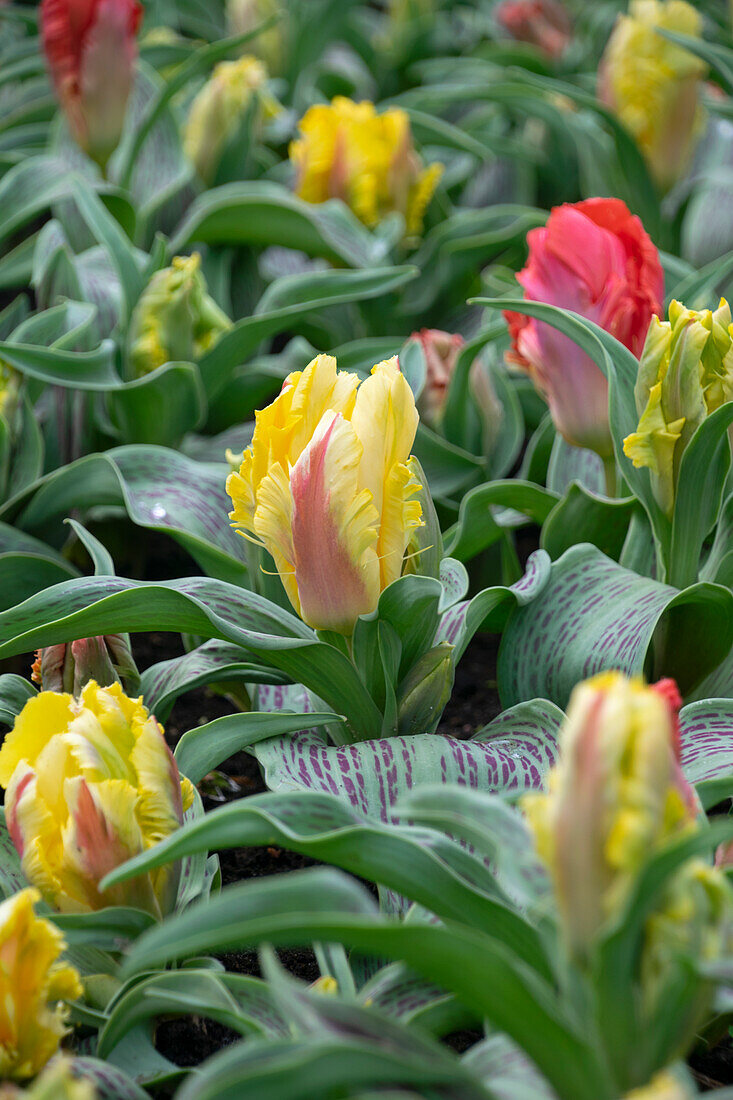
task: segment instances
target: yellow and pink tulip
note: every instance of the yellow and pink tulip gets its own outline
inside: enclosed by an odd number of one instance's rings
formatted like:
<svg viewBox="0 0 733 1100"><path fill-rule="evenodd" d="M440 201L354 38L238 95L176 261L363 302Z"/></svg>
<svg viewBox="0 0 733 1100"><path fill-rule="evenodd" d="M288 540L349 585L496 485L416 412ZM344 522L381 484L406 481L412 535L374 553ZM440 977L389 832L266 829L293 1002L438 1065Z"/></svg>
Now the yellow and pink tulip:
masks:
<svg viewBox="0 0 733 1100"><path fill-rule="evenodd" d="M338 370L335 358L321 354L302 371L289 375L276 401L257 414L254 436L237 472L231 474L226 485L235 509L229 514L235 528L270 552L294 609L313 628L351 634L357 618L375 609L381 591L402 574L404 555L413 532L421 525L420 482L410 456L419 418L412 393L395 358L375 365L369 378L360 383L357 375Z"/></svg>
<svg viewBox="0 0 733 1100"><path fill-rule="evenodd" d="M40 890L46 902L63 912L84 912L112 905L130 905L160 917L174 908L181 865L162 868L102 893L98 885L106 874L131 857L146 850L178 828L194 795L190 783L181 777L158 723L138 699L129 699L117 683L103 689L91 680L78 698L66 693L43 691L27 702L0 750L0 784L6 788L6 821L26 879Z"/></svg>

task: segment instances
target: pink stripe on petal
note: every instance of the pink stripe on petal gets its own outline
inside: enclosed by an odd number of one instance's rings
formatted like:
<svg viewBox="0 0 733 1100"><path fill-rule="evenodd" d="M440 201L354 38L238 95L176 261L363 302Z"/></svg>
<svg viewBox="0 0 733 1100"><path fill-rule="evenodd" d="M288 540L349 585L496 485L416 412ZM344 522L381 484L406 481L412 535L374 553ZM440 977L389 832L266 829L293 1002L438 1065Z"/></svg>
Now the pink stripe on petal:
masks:
<svg viewBox="0 0 733 1100"><path fill-rule="evenodd" d="M326 416L291 472L290 483L293 503L292 524L295 572L303 619L315 628L350 633L357 617L372 610L378 596L378 581L375 595L358 548L371 518L368 510L375 511L369 499L361 509L346 511L357 502L356 466L361 454L355 434L338 413ZM367 551L376 541L376 531L360 548Z"/></svg>

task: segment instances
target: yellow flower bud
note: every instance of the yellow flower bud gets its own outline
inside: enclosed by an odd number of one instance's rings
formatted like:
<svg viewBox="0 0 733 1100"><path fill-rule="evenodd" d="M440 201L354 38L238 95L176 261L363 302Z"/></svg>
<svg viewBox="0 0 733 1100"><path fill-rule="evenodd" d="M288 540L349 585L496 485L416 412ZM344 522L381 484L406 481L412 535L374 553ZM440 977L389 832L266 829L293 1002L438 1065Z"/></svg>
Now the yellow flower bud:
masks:
<svg viewBox="0 0 733 1100"><path fill-rule="evenodd" d="M217 65L212 75L193 101L184 133L184 151L195 166L200 178L210 185L213 181L223 153L229 141L235 137L240 124L250 110L254 112L254 127L258 130L264 117L275 115L279 108L275 101L266 91L267 71L262 63L250 55L235 61L225 61Z"/></svg>
<svg viewBox="0 0 733 1100"><path fill-rule="evenodd" d="M228 476L227 491L233 500L232 525L245 536L263 545L273 558L287 594L297 613L312 627L350 634L358 617L374 610L382 590L401 575L404 555L413 530L421 524L421 506L414 496L421 487L408 460L419 420L412 393L394 358L374 366L371 376L360 384L357 375L338 370L335 358L321 354L303 371L289 375L274 403L257 413L252 445L245 451L239 471Z"/></svg>
<svg viewBox="0 0 733 1100"><path fill-rule="evenodd" d="M237 35L249 33L266 20L278 13L277 0L227 0L226 9L228 27L231 35ZM278 23L268 30L259 34L246 44L246 49L264 61L271 72L278 73L282 71L284 59L284 37L283 28L284 16Z"/></svg>
<svg viewBox="0 0 733 1100"><path fill-rule="evenodd" d="M643 1087L635 1089L625 1095L624 1100L692 1100L698 1093L691 1091L690 1087L671 1072L663 1071L655 1076L649 1084Z"/></svg>
<svg viewBox="0 0 733 1100"><path fill-rule="evenodd" d="M670 304L668 321L652 320L641 357L635 392L636 405L640 418L637 430L624 440L624 451L636 467L649 467L654 495L661 509L670 517L673 512L681 457L692 436L707 415L733 396L733 330L729 305L723 299L717 310L692 311L675 301Z"/></svg>
<svg viewBox="0 0 733 1100"><path fill-rule="evenodd" d="M171 266L155 273L142 294L132 314L129 335L129 361L134 377L140 377L169 362L195 362L216 343L219 338L231 325L231 321L208 294L205 280L200 270L200 255L195 253L189 257L175 257Z"/></svg>
<svg viewBox="0 0 733 1100"><path fill-rule="evenodd" d="M71 966L58 960L65 948L63 936L51 922L35 915L33 906L40 896L37 890L28 888L0 903L0 1078L22 1080L36 1075L56 1052L66 1031L67 1009L63 1002L77 1000L83 993L78 972Z"/></svg>
<svg viewBox="0 0 733 1100"><path fill-rule="evenodd" d="M167 866L101 893L98 885L107 873L175 831L182 823L184 810L191 804L193 792L189 781L181 778L159 724L138 699L127 698L118 682L102 689L92 679L78 697L45 690L27 702L0 750L0 785L6 788L6 818L10 836L19 854L24 876L41 891L47 903L64 912L83 912L111 905L131 905L159 917L174 908L181 866Z"/></svg>
<svg viewBox="0 0 733 1100"><path fill-rule="evenodd" d="M599 95L603 102L612 109L636 140L658 185L665 191L684 173L702 126L703 111L699 101L699 86L708 66L695 55L657 33L657 28L697 38L701 37L702 17L687 0L630 0L628 15L620 15L607 45L599 72Z"/></svg>
<svg viewBox="0 0 733 1100"><path fill-rule="evenodd" d="M290 158L296 170L296 193L307 202L320 203L330 198L338 198L345 202L365 225L374 228L386 214L397 211L404 217L406 236L420 235L424 215L444 168L436 163L425 168L414 149L408 115L401 109L391 108L379 115L370 101L357 103L337 95L330 105L317 105L309 108L300 123L301 137L290 145Z"/></svg>
<svg viewBox="0 0 733 1100"><path fill-rule="evenodd" d="M608 44L600 69L600 95L635 137L648 163L651 173L662 189L667 189L683 174L702 128L704 113L699 101L699 86L708 66L698 56L655 33L658 28L697 38L701 38L702 18L692 5L683 0L631 0L628 16L620 16Z"/></svg>
<svg viewBox="0 0 733 1100"><path fill-rule="evenodd" d="M693 825L695 814L694 797L680 770L677 758L676 688L670 680L651 688L618 672L605 672L575 687L560 735L560 760L550 775L548 792L526 795L522 803L535 837L538 851L551 873L565 937L572 954L584 959L599 929L622 907L636 874L653 851L670 838Z"/></svg>

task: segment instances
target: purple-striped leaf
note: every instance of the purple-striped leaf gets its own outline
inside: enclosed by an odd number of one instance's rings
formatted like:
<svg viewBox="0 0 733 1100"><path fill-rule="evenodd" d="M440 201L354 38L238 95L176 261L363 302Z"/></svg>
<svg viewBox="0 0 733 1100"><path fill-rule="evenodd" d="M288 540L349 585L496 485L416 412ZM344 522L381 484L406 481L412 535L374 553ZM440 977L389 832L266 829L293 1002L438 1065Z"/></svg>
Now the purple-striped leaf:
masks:
<svg viewBox="0 0 733 1100"><path fill-rule="evenodd" d="M586 489L595 494L602 495L606 492L605 478L602 460L595 452L570 445L558 434L553 445L547 475L547 488L562 497L573 482L577 482Z"/></svg>
<svg viewBox="0 0 733 1100"><path fill-rule="evenodd" d="M275 738L258 744L253 750L263 768L268 787L273 791L310 790L336 795L367 816L386 821L396 800L415 787L426 784L455 783L485 791L518 791L540 787L555 758L555 734L558 722L557 709L538 700L507 711L481 730L474 741L437 734L397 737L344 746L330 746L315 731L304 731L291 737ZM283 689L269 688L270 700Z"/></svg>
<svg viewBox="0 0 733 1100"><path fill-rule="evenodd" d="M103 454L89 455L46 476L8 503L1 514L23 530L46 535L51 523L60 521L75 509L114 504L124 506L132 522L146 529L163 531L178 541L210 575L239 583L247 577L244 541L230 528L228 516L231 504L225 490L227 467L195 461L165 447L135 445L116 448Z"/></svg>
<svg viewBox="0 0 733 1100"><path fill-rule="evenodd" d="M686 696L725 659L733 641L733 594L721 585L697 584L681 592L623 568L592 546L584 544L571 548L551 567L549 580L532 601L514 610L504 632L499 653L498 676L500 694L505 707L530 698L547 698L564 708L575 684L605 669L620 669L628 674L647 673L650 677L673 676Z"/></svg>

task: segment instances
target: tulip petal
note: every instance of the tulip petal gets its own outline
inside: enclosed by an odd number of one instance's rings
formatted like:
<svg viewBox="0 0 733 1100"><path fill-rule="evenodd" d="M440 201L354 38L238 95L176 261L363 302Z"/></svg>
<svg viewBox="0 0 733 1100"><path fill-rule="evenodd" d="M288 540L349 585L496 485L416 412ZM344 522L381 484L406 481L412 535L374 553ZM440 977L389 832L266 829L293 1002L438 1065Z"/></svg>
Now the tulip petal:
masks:
<svg viewBox="0 0 733 1100"><path fill-rule="evenodd" d="M313 627L350 633L357 617L372 610L379 595L379 565L376 552L378 515L369 491L357 488L362 449L353 427L338 414L332 413L326 416L291 472L290 484L292 496L292 538L295 572L302 617Z"/></svg>

